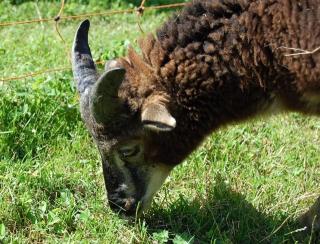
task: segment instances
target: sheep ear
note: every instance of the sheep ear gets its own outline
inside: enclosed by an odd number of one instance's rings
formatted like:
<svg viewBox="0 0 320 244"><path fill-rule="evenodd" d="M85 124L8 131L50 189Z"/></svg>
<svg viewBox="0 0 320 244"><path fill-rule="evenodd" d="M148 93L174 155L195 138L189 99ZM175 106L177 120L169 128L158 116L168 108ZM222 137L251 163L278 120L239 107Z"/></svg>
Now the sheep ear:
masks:
<svg viewBox="0 0 320 244"><path fill-rule="evenodd" d="M123 105L121 103L118 98L118 91L121 84L125 76L125 69L121 67L113 68L106 71L98 80L94 85L91 92L90 101L90 108L95 119L98 123L102 123L106 124L107 123L116 116L122 112Z"/></svg>
<svg viewBox="0 0 320 244"><path fill-rule="evenodd" d="M173 130L176 126L176 122L175 118L171 116L171 115L165 106L160 104L152 104L154 103L147 105L143 111L142 110L141 118L144 128L154 131L160 132Z"/></svg>

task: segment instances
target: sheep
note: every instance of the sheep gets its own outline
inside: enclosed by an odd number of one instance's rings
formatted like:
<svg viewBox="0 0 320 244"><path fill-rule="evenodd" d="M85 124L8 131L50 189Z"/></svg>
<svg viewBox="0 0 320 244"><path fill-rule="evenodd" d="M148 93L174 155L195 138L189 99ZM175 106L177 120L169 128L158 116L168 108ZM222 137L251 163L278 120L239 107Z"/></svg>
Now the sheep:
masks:
<svg viewBox="0 0 320 244"><path fill-rule="evenodd" d="M245 120L261 114L269 114L282 111L296 111L308 115L320 115L320 0L293 1L289 0L193 0L182 11L171 18L157 31L156 36L149 34L139 41L141 55L130 46L127 56L106 63L104 73L100 76L96 70L88 43L89 20L82 22L76 34L73 49L73 71L80 97L81 115L98 148L101 155L106 188L110 207L127 216L138 214L149 207L152 199L174 167L182 162L208 135L224 125ZM320 197L309 211L301 217L301 221L309 228L313 222L315 228L320 229Z"/></svg>

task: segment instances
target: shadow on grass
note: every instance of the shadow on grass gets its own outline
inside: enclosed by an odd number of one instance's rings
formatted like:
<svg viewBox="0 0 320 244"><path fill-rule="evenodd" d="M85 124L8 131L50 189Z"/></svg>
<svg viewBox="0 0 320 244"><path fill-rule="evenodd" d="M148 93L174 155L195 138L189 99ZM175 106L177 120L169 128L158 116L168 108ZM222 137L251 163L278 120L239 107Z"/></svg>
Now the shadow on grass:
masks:
<svg viewBox="0 0 320 244"><path fill-rule="evenodd" d="M310 237L302 237L301 233L291 233L298 229L298 224L286 216L268 216L258 211L253 205L246 201L244 196L231 190L224 182L219 182L204 196L191 202L182 197L167 208L155 207L146 220L148 227L149 234L160 233L165 230L169 231L171 239L177 236L191 243L294 243L309 242Z"/></svg>

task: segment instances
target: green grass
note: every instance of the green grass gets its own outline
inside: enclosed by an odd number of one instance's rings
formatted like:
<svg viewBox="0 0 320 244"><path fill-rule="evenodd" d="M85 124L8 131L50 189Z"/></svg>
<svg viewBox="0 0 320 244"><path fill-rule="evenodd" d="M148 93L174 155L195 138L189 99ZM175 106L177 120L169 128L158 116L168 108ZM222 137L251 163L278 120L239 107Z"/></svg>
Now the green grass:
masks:
<svg viewBox="0 0 320 244"><path fill-rule="evenodd" d="M156 197L153 206L144 219L129 223L111 212L107 205L101 166L97 151L81 121L78 109L78 99L72 84L72 73L68 71L39 76L0 84L0 243L24 243L28 242L63 243L75 242L92 243L238 243L291 243L295 241L311 242L313 237L309 236L303 239L293 234L297 228L295 218L307 209L320 193L319 185L320 171L318 146L320 141L320 124L318 119L293 114L274 117L270 119L254 121L225 128L215 133L180 166L176 168ZM58 38L52 23L39 24L0 28L0 77L14 76L44 69L69 65L64 43ZM92 18L90 41L95 59L106 59L122 55L129 43L135 46L135 40L141 35L134 15L117 15L110 17ZM6 1L0 1L0 22L38 18L38 11L44 17L55 16L61 6L58 1ZM139 3L130 1L87 1L71 1L66 5L65 14L76 14L113 8L127 8ZM142 26L145 32L154 30L171 12L164 11L146 13L142 20ZM69 49L79 21L64 21L59 26ZM160 1L166 3L176 1Z"/></svg>

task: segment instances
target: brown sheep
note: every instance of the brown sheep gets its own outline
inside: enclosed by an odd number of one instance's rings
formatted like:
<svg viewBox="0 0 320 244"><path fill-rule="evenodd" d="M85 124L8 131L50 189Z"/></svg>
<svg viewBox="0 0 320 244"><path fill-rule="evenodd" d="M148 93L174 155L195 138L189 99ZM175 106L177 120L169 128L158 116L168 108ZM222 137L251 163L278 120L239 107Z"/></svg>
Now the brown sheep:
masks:
<svg viewBox="0 0 320 244"><path fill-rule="evenodd" d="M320 0L307 0L303 1L283 0L196 0L186 6L183 11L172 18L157 32L157 37L150 35L140 41L141 56L130 47L127 57L108 62L102 75L98 76L88 45L89 20L84 21L78 29L73 49L73 68L81 99L81 114L99 149L102 159L106 187L111 208L127 215L133 215L149 206L153 196L160 187L172 169L186 158L204 139L208 135L221 126L251 118L255 115L279 111L298 111L305 114L318 115L320 110ZM316 204L301 219L309 226L314 222L316 228L320 229L320 198Z"/></svg>

